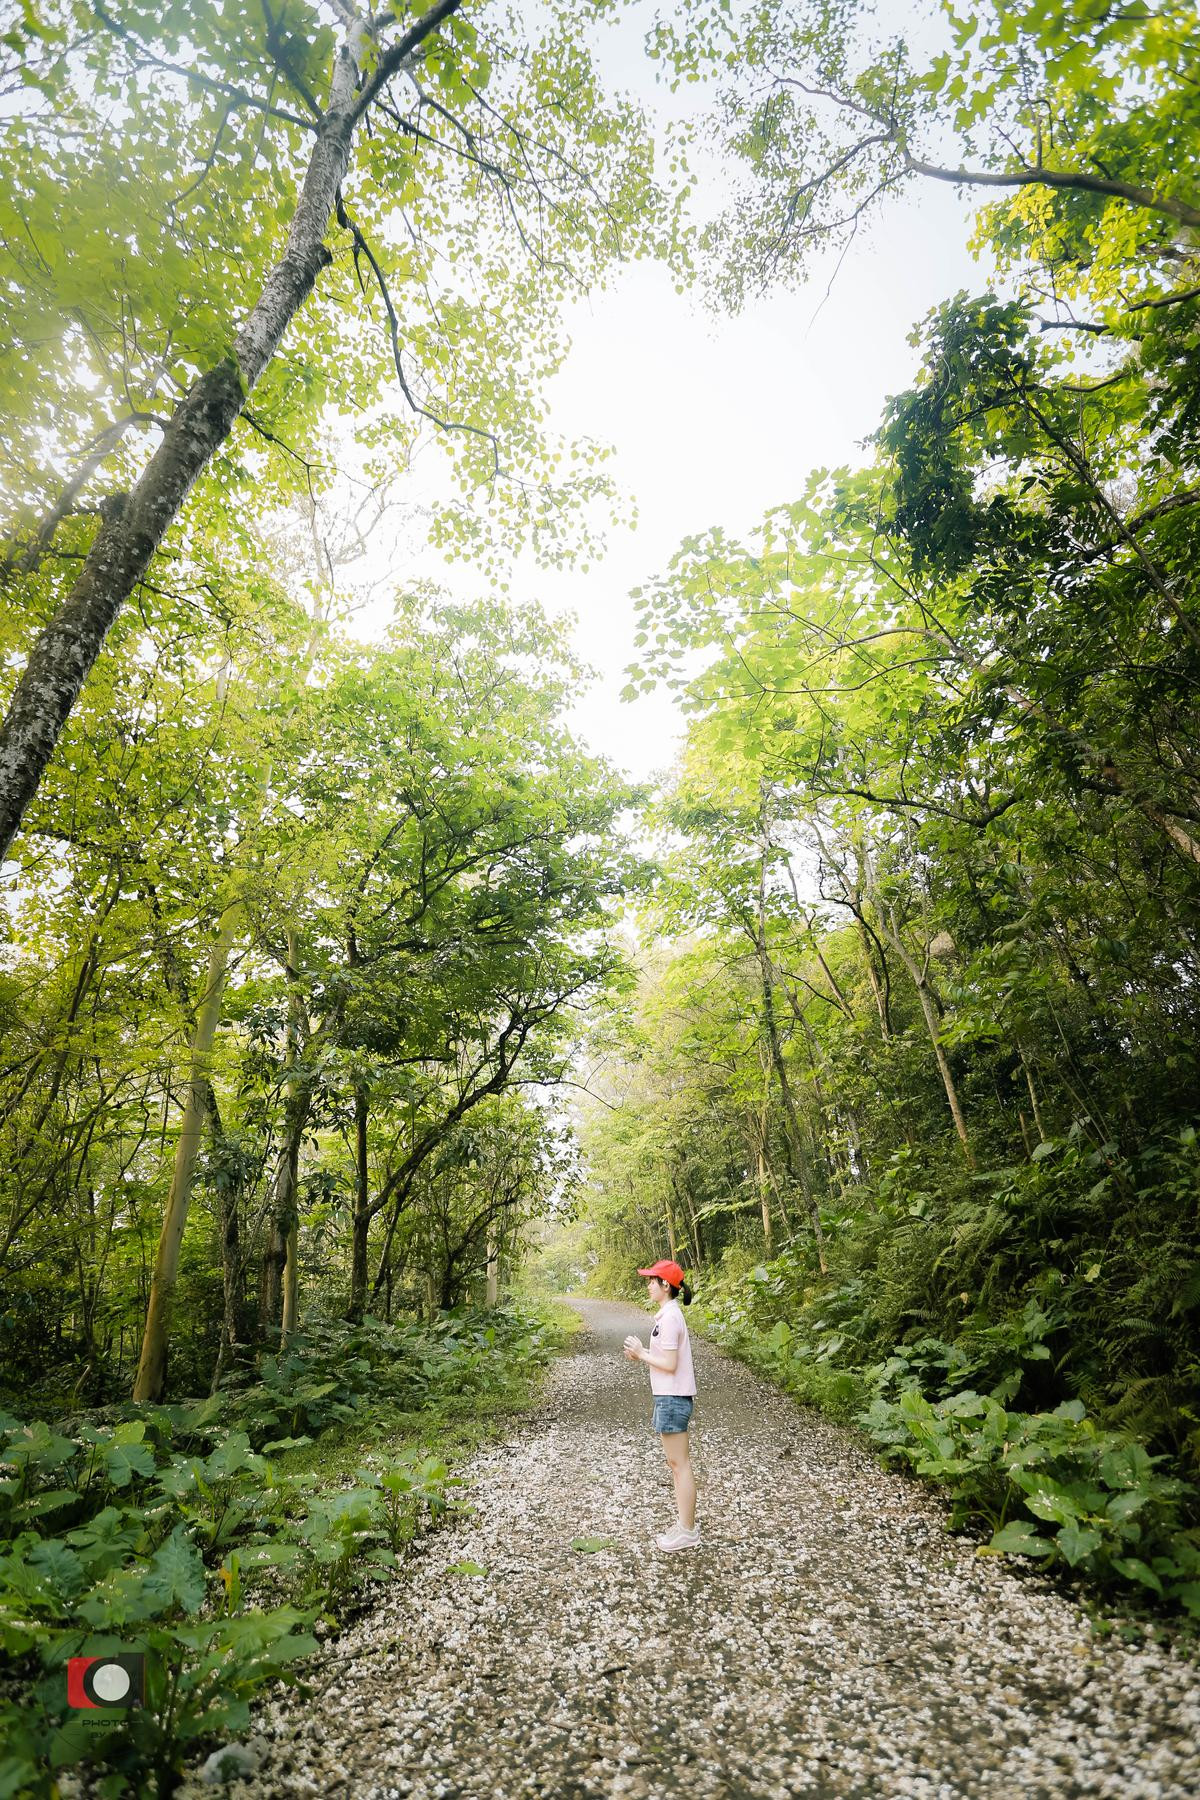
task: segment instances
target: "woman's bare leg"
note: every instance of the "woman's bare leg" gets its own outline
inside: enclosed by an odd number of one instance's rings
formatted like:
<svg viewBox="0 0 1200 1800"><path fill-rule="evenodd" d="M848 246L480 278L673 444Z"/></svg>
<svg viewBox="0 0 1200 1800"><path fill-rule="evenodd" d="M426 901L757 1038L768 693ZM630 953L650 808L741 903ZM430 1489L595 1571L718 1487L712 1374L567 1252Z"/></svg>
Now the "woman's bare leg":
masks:
<svg viewBox="0 0 1200 1800"><path fill-rule="evenodd" d="M695 1527L696 1487L691 1463L687 1432L660 1433L663 1449L673 1478L679 1523L689 1532Z"/></svg>

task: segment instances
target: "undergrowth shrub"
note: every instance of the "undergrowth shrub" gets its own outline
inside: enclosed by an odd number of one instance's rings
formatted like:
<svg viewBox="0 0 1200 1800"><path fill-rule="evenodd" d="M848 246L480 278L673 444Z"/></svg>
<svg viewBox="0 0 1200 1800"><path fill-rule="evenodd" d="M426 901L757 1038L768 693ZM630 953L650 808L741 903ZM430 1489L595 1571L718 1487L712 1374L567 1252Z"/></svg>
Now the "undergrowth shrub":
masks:
<svg viewBox="0 0 1200 1800"><path fill-rule="evenodd" d="M1166 1457L1153 1457L1127 1434L1099 1429L1078 1400L1064 1402L1050 1414L1009 1413L998 1398L967 1389L934 1403L910 1385L894 1401L877 1394L859 1421L887 1460L903 1462L921 1477L948 1486L952 1499L951 1526L981 1526L990 1532L987 1551L1034 1558L1046 1566L1061 1565L1104 1583L1134 1583L1200 1618L1200 1531L1185 1525L1184 1507L1196 1501L1196 1489L1163 1471Z"/></svg>
<svg viewBox="0 0 1200 1800"><path fill-rule="evenodd" d="M1200 1614L1200 1153L1190 1127L1128 1161L1111 1146L1091 1147L1079 1132L1038 1147L1030 1163L973 1177L965 1168L930 1175L914 1150L898 1152L870 1194L853 1195L826 1219L830 1269L821 1276L806 1245L797 1244L735 1278L707 1285L699 1312L712 1334L801 1399L866 1430L882 1455L949 1490L953 1524L988 1531L989 1546Z"/></svg>
<svg viewBox="0 0 1200 1800"><path fill-rule="evenodd" d="M412 1447L366 1455L339 1486L305 1462L307 1448L324 1433L353 1433L370 1418L425 1412L435 1433L446 1412L510 1395L553 1348L556 1330L538 1314L508 1310L449 1315L430 1326L316 1324L263 1366L260 1381L199 1403L122 1408L125 1418L24 1422L0 1413L0 1640L11 1678L0 1694L0 1797L54 1794L54 1771L85 1761L93 1766L100 1795L169 1794L196 1740L243 1728L255 1693L269 1681L293 1679L298 1665L318 1648L313 1629L333 1628L364 1581L393 1579L405 1546L417 1531L460 1505L460 1482L437 1451ZM102 1731L67 1705L65 1666L69 1657L145 1652L147 1705L105 1717L120 1722Z"/></svg>

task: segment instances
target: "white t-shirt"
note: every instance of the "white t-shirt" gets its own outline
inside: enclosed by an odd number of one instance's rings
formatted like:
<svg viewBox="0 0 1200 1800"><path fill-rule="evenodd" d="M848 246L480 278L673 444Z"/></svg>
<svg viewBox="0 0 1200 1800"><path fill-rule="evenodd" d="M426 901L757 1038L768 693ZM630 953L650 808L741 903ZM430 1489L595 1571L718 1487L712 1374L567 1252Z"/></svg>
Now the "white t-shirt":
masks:
<svg viewBox="0 0 1200 1800"><path fill-rule="evenodd" d="M696 1389L693 1362L687 1325L678 1301L671 1299L661 1305L650 1335L649 1348L653 1354L676 1349L678 1353L674 1374L650 1365L651 1392L661 1394L695 1397Z"/></svg>

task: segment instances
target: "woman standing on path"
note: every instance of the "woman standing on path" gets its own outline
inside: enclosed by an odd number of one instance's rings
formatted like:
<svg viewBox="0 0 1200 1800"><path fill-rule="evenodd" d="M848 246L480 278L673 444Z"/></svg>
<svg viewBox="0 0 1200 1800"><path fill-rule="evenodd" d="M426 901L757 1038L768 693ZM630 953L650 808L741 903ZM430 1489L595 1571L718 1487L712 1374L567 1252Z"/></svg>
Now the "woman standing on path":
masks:
<svg viewBox="0 0 1200 1800"><path fill-rule="evenodd" d="M660 1436L674 1484L678 1521L669 1531L655 1538L660 1550L669 1552L699 1547L701 1534L695 1523L696 1492L687 1435L696 1389L688 1329L676 1296L681 1293L685 1306L692 1298L678 1263L663 1260L637 1272L647 1278L648 1299L659 1307L647 1349L634 1334L624 1340L624 1353L629 1360L640 1360L649 1366L654 1405L652 1427Z"/></svg>

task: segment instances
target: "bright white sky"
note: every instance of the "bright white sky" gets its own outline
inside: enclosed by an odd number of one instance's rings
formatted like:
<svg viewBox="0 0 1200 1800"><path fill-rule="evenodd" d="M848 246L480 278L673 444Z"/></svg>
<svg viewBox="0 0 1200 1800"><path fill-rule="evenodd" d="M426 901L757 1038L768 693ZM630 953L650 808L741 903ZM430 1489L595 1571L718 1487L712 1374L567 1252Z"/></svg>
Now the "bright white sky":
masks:
<svg viewBox="0 0 1200 1800"><path fill-rule="evenodd" d="M733 532L747 532L770 506L797 498L811 469L865 461L861 443L878 424L884 399L911 382L919 355L906 341L913 324L939 301L982 280L965 249L968 229L964 210L952 191L930 185L854 246L826 303L827 271L798 294L772 296L733 319L714 319L692 298L676 295L664 270L632 268L614 291L571 316L573 352L551 391L552 426L568 437L587 433L616 447L609 471L622 490L637 497L639 525L611 532L606 558L587 573L529 571L528 581L551 611L574 610L579 651L599 675L576 723L593 745L639 777L670 764L682 725L668 695L661 692L625 704L618 699L626 666L637 657L631 589L662 570L684 537L718 524Z"/></svg>
<svg viewBox="0 0 1200 1800"><path fill-rule="evenodd" d="M979 291L988 275L967 253L970 209L951 188L928 182L878 215L853 245L826 299L834 260L817 267L804 291L765 298L734 318L716 318L692 295L677 295L665 269L641 264L621 272L611 288L568 314L573 350L548 392L550 429L569 439L590 437L612 445L616 453L605 468L620 490L636 499L639 526L611 531L606 555L585 572L541 571L531 561L517 565L513 593L540 599L550 613L575 612L577 649L598 676L573 723L587 742L640 779L669 768L681 736L681 720L664 692L621 703L625 667L636 658L631 590L663 569L683 537L718 524L735 533L748 531L770 506L796 498L810 469L863 461L862 440L877 426L885 398L909 385L920 360L907 335L931 307L963 288ZM469 572L426 553L420 567L452 592L469 587ZM623 54L616 75L652 109L662 104L650 80ZM880 12L898 19L899 0L882 0ZM936 0L922 0L927 21L936 16ZM372 608L358 628L371 629Z"/></svg>

